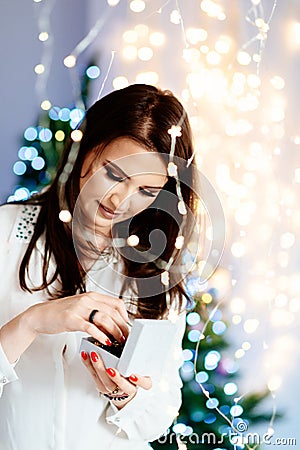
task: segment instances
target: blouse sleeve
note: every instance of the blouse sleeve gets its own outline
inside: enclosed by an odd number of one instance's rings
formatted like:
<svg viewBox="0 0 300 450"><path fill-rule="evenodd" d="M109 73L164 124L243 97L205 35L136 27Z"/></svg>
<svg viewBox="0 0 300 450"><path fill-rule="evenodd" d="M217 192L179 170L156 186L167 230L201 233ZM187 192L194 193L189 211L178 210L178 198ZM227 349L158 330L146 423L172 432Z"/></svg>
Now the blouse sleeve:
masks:
<svg viewBox="0 0 300 450"><path fill-rule="evenodd" d="M15 363L11 364L8 360L3 350L0 341L0 397L2 396L3 388L5 385L9 383L18 379L17 375L14 369L15 365L17 364L18 360Z"/></svg>
<svg viewBox="0 0 300 450"><path fill-rule="evenodd" d="M160 379L152 379L152 387L148 390L139 387L134 398L119 410L111 403L108 408L106 418L107 423L116 425L117 427L125 432L130 440L139 440L152 441L160 437L169 427L178 413L182 400L181 389L183 384L180 377L179 370L183 363L182 346L182 340L185 329L186 320L186 313L184 310L178 317L177 321L178 327L172 348L169 354L165 367L164 373Z"/></svg>

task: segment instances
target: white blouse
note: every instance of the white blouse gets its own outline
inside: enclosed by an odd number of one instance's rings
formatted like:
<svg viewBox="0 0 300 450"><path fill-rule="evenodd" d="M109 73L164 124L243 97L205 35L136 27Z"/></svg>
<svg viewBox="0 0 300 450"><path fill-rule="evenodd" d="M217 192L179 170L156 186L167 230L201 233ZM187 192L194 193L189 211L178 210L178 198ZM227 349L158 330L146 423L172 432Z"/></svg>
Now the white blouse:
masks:
<svg viewBox="0 0 300 450"><path fill-rule="evenodd" d="M182 384L179 374L179 369L183 361L181 344L185 328L185 313L181 313L177 321L178 328L172 351L167 355L163 375L160 379L152 379L153 385L149 391L139 387L136 396L119 411L109 400L99 396L92 377L81 361L79 350L81 338L87 334L80 332L66 332L54 335L40 334L14 365L10 364L0 344L0 450L138 450L149 449L148 442L159 438L171 424L181 405L181 390ZM48 296L45 290L32 293L22 291L19 285L19 267L34 229L39 207L30 205L2 205L0 209L0 270L1 278L0 301L0 327L21 312L36 303L47 301ZM86 290L100 292L118 297L121 285L119 276L120 260L115 258L109 263L94 265L87 275ZM42 281L41 273L44 238L40 237L31 255L29 275L33 286Z"/></svg>

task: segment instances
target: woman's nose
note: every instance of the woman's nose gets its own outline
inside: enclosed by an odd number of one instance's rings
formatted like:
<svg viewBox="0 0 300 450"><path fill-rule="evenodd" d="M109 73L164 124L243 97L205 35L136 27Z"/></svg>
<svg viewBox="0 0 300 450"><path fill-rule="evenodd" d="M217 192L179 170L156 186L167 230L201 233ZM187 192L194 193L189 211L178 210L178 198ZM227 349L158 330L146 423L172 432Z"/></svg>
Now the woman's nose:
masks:
<svg viewBox="0 0 300 450"><path fill-rule="evenodd" d="M114 189L111 193L111 199L110 197L111 202L114 206L114 209L117 209L124 212L128 211L130 208L131 198L136 188L128 187L123 186L125 185L123 185L117 186L117 189Z"/></svg>

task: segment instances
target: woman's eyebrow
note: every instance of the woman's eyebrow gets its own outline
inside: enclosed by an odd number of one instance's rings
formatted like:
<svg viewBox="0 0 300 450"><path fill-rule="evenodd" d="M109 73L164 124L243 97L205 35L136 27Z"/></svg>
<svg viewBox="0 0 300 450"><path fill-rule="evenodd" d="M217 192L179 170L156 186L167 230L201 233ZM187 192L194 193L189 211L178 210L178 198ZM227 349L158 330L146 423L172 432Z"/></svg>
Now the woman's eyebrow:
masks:
<svg viewBox="0 0 300 450"><path fill-rule="evenodd" d="M114 168L119 171L122 175L130 180L131 179L118 165L107 159L103 162L109 164ZM146 188L158 189L162 189L164 187L162 186L145 186L147 185L143 186Z"/></svg>

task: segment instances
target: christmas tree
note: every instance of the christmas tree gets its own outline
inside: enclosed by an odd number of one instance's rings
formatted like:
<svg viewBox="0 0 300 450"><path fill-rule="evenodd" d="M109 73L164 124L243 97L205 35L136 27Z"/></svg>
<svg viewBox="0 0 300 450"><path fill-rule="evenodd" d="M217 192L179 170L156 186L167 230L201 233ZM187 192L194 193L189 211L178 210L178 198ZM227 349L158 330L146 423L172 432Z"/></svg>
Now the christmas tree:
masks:
<svg viewBox="0 0 300 450"><path fill-rule="evenodd" d="M258 448L259 437L256 432L250 437L248 431L250 426L262 422L269 424L271 417L271 412L263 413L258 411L260 404L270 393L268 389L239 397L237 381L238 377L238 364L231 356L230 347L226 338L227 322L223 317L224 313L218 306L218 291L214 287L205 292L194 293L193 309L187 311L186 326L183 342L183 352L185 361L180 370L183 383L182 394L183 402L178 416L175 422L165 435L156 441L151 443L152 448L156 450L162 449L177 450L193 449L214 450L252 448Z"/></svg>
<svg viewBox="0 0 300 450"><path fill-rule="evenodd" d="M14 163L13 168L14 173L18 176L18 183L8 201L18 200L22 200L27 198L35 192L39 191L49 184L54 178L60 158L69 135L73 131L84 116L84 109L78 107L73 104L66 107L53 106L47 111L43 111L37 121L36 125L28 127L24 132L23 137L23 144L18 151L18 160ZM90 82L99 76L100 72L100 68L91 62L85 70L81 78L81 97L80 102L86 107L87 100Z"/></svg>

